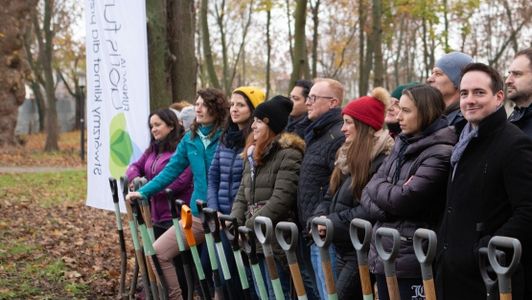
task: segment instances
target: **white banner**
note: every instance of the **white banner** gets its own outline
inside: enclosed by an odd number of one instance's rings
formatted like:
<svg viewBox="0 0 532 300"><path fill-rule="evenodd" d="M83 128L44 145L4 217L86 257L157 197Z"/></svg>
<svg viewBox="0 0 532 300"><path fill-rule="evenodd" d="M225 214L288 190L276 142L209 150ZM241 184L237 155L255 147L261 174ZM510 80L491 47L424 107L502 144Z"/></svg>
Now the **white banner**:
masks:
<svg viewBox="0 0 532 300"><path fill-rule="evenodd" d="M87 96L86 114L87 118L87 175L88 183L86 204L93 207L110 210L114 210L109 181L109 176L118 179L124 175L129 163L138 159L149 143L150 133L147 125L149 112L149 96L145 0L86 0L86 34ZM121 212L125 212L124 203L120 200Z"/></svg>

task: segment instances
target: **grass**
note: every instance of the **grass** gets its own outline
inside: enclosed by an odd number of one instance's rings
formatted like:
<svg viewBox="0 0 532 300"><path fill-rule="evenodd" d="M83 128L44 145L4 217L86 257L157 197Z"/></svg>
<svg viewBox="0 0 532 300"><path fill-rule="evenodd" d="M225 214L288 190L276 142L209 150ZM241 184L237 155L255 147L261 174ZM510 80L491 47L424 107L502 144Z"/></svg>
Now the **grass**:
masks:
<svg viewBox="0 0 532 300"><path fill-rule="evenodd" d="M78 171L68 171L49 173L30 173L18 174L12 173L0 174L0 199L16 199L20 202L29 201L42 207L50 207L59 202L66 201L68 202L77 201L85 197L86 189L86 173L83 169Z"/></svg>

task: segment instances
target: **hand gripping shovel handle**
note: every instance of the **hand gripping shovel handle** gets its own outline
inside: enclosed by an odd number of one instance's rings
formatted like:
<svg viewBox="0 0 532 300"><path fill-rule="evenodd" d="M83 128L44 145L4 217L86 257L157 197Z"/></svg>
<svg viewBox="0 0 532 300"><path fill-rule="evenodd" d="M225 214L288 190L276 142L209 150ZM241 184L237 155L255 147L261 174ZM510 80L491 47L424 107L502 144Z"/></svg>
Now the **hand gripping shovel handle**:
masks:
<svg viewBox="0 0 532 300"><path fill-rule="evenodd" d="M111 190L114 206L117 230L118 234L121 254L120 273L119 288L120 297L126 300L128 296L125 292L125 278L127 270L127 255L123 230L121 219L121 215L119 205L118 188L117 181L114 177L109 177L110 188Z"/></svg>
<svg viewBox="0 0 532 300"><path fill-rule="evenodd" d="M493 270L489 264L488 253L488 247L481 247L478 252L479 252L479 270L482 278L485 285L486 289L487 300L498 300L499 298L496 292L497 291L496 287L498 282L496 276L490 275L494 273ZM496 250L496 256L498 261L505 263L505 252L498 250Z"/></svg>
<svg viewBox="0 0 532 300"><path fill-rule="evenodd" d="M512 299L511 282L511 277L520 263L522 248L520 241L514 238L498 236L493 236L488 243L488 258L493 269L497 274L499 285L500 300L505 300ZM502 266L496 257L496 252L497 248L504 248L513 250L513 256L508 266Z"/></svg>
<svg viewBox="0 0 532 300"><path fill-rule="evenodd" d="M311 232L314 242L320 249L320 255L322 263L322 266L325 277L325 281L328 297L329 300L333 299L337 299L336 291L329 252L329 246L331 243L334 232L333 233L334 228L331 220L327 218L323 217L316 217L312 219L311 226ZM326 230L325 237L323 238L319 235L318 226L319 225L325 226Z"/></svg>
<svg viewBox="0 0 532 300"><path fill-rule="evenodd" d="M298 263L295 249L296 249L298 238L298 229L296 224L291 222L279 222L275 228L275 233L278 243L285 252L287 257L287 259L295 288L297 296L299 300L307 299L307 297ZM285 238L288 233L288 240Z"/></svg>
<svg viewBox="0 0 532 300"><path fill-rule="evenodd" d="M210 299L209 287L208 286L203 268L200 260L198 251L196 245L196 241L194 235L192 231L192 222L193 222L191 209L186 205L181 205L181 220L183 224L183 228L184 234L190 249L192 256L200 281L201 289L203 293L203 299Z"/></svg>
<svg viewBox="0 0 532 300"><path fill-rule="evenodd" d="M395 271L395 259L399 251L400 241L400 233L395 229L382 227L377 229L375 236L375 244L378 255L383 260L384 264L386 278L390 299L391 300L400 300L400 297L397 279ZM384 236L392 238L392 247L390 252L384 249L382 240Z"/></svg>
<svg viewBox="0 0 532 300"><path fill-rule="evenodd" d="M358 218L356 218L351 221L350 226L350 238L353 245L356 251L357 255L358 267L360 276L361 284L363 295L364 300L373 300L373 293L369 270L368 265L368 252L369 254L371 235L372 227L371 223L365 220ZM360 233L364 234L362 240L360 240Z"/></svg>
<svg viewBox="0 0 532 300"><path fill-rule="evenodd" d="M436 254L437 240L436 234L434 231L422 228L420 228L415 231L413 238L413 244L416 257L419 263L420 263L425 293L426 300L436 300L436 296L433 277L432 267L432 263ZM426 240L428 243L427 251L425 253L424 249L423 244Z"/></svg>
<svg viewBox="0 0 532 300"><path fill-rule="evenodd" d="M282 299L284 300L284 294L282 288L277 270L276 264L273 256L273 252L271 246L273 231L273 225L271 219L263 216L256 216L254 223L254 227L255 235L257 239L262 245L263 250L267 267L273 287L276 300Z"/></svg>

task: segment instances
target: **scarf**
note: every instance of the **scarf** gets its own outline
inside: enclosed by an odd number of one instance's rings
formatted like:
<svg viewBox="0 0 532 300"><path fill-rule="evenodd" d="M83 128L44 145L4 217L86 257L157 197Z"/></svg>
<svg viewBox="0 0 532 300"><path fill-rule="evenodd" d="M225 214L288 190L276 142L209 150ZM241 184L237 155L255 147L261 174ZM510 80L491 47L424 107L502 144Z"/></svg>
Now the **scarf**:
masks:
<svg viewBox="0 0 532 300"><path fill-rule="evenodd" d="M469 143L473 138L478 137L478 128L474 128L469 121L465 126L460 135L459 141L455 146L452 152L451 159L451 165L454 169L463 154Z"/></svg>
<svg viewBox="0 0 532 300"><path fill-rule="evenodd" d="M198 136L199 136L201 141L204 146L205 149L211 144L212 140L209 136L209 134L213 128L213 125L201 125L196 132Z"/></svg>

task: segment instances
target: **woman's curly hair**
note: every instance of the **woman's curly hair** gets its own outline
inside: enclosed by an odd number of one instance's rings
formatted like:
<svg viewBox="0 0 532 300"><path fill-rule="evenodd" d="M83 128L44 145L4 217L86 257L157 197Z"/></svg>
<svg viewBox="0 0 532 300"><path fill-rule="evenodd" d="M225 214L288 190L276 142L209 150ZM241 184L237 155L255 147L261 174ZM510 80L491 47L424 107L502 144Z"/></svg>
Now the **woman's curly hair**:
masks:
<svg viewBox="0 0 532 300"><path fill-rule="evenodd" d="M224 127L227 117L229 113L229 105L225 95L221 90L213 88L206 88L204 89L200 89L197 93L198 97L202 98L207 109L209 114L213 115L215 119L213 123L213 127L211 131L208 136L209 138L217 132L217 130ZM196 136L196 130L200 127L195 118L190 128L192 137Z"/></svg>

